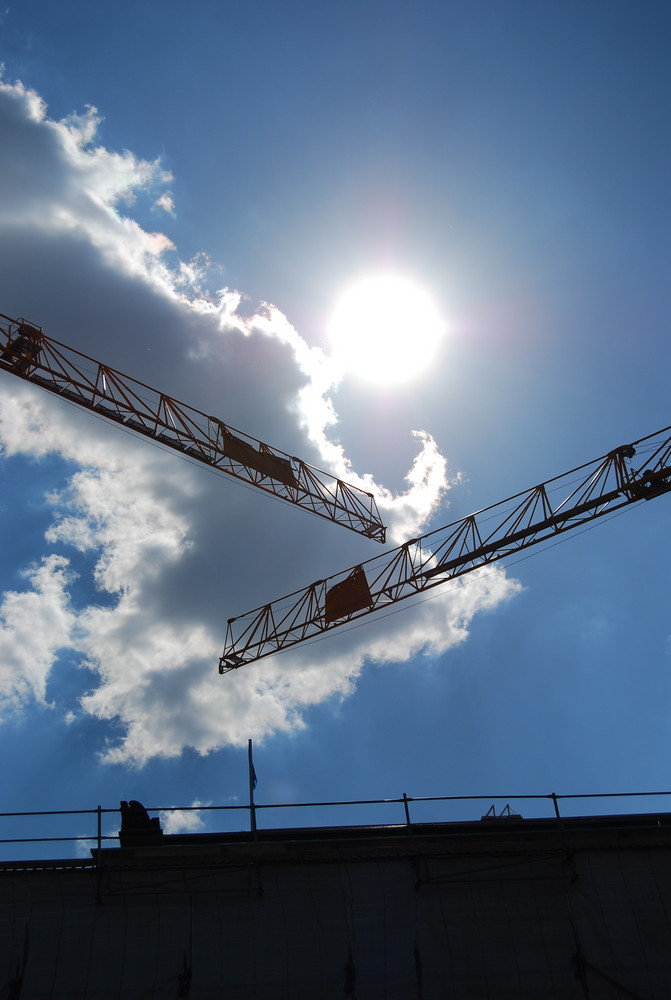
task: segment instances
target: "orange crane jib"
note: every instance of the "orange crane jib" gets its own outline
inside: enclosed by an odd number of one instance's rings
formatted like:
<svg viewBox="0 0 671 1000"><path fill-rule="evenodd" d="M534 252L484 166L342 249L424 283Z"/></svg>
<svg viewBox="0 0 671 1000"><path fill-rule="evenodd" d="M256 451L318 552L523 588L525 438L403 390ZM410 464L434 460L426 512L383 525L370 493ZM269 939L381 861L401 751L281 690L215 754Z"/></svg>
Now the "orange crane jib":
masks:
<svg viewBox="0 0 671 1000"><path fill-rule="evenodd" d="M303 642L440 585L639 501L648 500L671 491L671 426L632 443L622 446L598 459L404 544L354 567L228 621L224 651L220 659L219 672L223 674Z"/></svg>
<svg viewBox="0 0 671 1000"><path fill-rule="evenodd" d="M46 336L40 327L21 318L15 319L0 314L0 368L220 471L321 517L381 543L385 541L386 530L381 521L373 495L282 452L227 425L218 418L209 416Z"/></svg>

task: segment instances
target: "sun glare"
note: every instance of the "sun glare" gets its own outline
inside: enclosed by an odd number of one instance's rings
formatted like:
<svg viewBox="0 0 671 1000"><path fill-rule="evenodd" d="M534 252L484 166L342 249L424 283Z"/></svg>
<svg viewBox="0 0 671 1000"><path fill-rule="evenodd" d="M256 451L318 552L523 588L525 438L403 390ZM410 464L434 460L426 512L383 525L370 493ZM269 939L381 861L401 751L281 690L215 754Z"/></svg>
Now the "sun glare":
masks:
<svg viewBox="0 0 671 1000"><path fill-rule="evenodd" d="M343 369L364 379L382 384L391 384L408 380L419 374L430 362L444 330L444 325L430 296L411 281L395 275L382 275L365 279L344 293L336 305L329 328L329 339L333 356Z"/></svg>

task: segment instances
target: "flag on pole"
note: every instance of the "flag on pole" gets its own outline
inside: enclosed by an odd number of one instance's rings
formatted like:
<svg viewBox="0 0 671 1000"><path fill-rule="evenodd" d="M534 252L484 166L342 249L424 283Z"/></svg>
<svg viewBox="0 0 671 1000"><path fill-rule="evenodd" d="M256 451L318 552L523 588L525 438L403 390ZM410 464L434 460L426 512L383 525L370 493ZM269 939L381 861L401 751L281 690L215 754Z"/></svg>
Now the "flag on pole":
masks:
<svg viewBox="0 0 671 1000"><path fill-rule="evenodd" d="M253 762L252 749L252 740L248 739L248 761L249 783L250 818L252 834L255 841L257 839L256 824L256 817L254 799L254 793L257 783L257 778Z"/></svg>
<svg viewBox="0 0 671 1000"><path fill-rule="evenodd" d="M250 789L253 790L257 787L257 777L253 761L252 740L248 739L248 768Z"/></svg>

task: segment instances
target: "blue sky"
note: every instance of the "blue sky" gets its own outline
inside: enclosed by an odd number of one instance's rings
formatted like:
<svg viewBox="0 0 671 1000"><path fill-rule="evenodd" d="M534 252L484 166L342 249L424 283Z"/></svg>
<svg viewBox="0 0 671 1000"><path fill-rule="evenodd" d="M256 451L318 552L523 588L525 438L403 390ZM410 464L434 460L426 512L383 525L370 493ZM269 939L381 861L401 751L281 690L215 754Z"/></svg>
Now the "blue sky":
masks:
<svg viewBox="0 0 671 1000"><path fill-rule="evenodd" d="M668 424L670 14L664 3L342 3L330 9L302 3L119 3L109 6L26 0L2 13L1 313L34 319L48 334L302 459L373 484L394 544L512 495ZM661 498L451 592L388 617L220 678L215 670L228 618L379 553L375 544L211 474L0 373L1 599L0 744L7 760L2 809L81 808L132 798L159 805L245 801L247 738L254 738L260 802L440 795L629 791L670 788L668 757L671 717L668 500ZM446 329L437 352L411 381L380 385L332 365L328 326L340 295L362 279L382 272L403 276L430 293Z"/></svg>

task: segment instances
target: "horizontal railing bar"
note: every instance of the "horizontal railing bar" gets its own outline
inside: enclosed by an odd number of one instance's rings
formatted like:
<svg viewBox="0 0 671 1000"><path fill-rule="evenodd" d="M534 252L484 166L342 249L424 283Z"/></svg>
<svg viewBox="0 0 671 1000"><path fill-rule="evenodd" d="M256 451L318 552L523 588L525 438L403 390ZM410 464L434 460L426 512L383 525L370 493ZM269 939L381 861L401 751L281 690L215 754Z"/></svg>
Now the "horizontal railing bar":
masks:
<svg viewBox="0 0 671 1000"><path fill-rule="evenodd" d="M86 835L62 837L44 837L16 838L0 839L0 844L21 843L54 842L73 842L77 841L90 842L101 840L112 840L119 841L119 835L104 835L98 838L97 834Z"/></svg>
<svg viewBox="0 0 671 1000"><path fill-rule="evenodd" d="M671 791L651 791L584 793L545 793L478 795L405 796L396 798L367 799L285 803L254 803L255 810L322 808L339 807L403 805L427 803L484 802L498 802L515 803L527 801L547 801L555 804L572 800L610 800L666 797L671 796ZM55 843L60 842L82 843L119 842L119 834L104 834L97 832L86 835L42 837L0 838L0 844ZM0 813L0 819L59 816L80 816L84 815L100 817L104 814L120 814L120 808L97 807L92 809L48 810ZM232 805L146 806L147 812L153 813L198 812L249 811L249 803Z"/></svg>
<svg viewBox="0 0 671 1000"><path fill-rule="evenodd" d="M289 803L254 803L255 809L273 809L339 806L403 804L404 801L417 803L426 802L486 801L499 800L543 800L585 798L613 798L671 796L671 791L654 791L648 792L596 793L541 793L519 794L431 796L390 798L366 800L342 800ZM203 811L221 809L249 810L249 804L230 806L147 807L148 812L191 811Z"/></svg>
<svg viewBox="0 0 671 1000"><path fill-rule="evenodd" d="M605 798L620 798L666 796L671 794L671 792L665 791L645 791L641 792L600 793L575 793L553 794L549 797L560 799Z"/></svg>
<svg viewBox="0 0 671 1000"><path fill-rule="evenodd" d="M321 808L333 806L383 805L403 804L404 801L416 803L427 802L442 802L508 800L553 800L652 797L671 796L671 791L640 791L636 792L575 793L525 793L431 796L411 796L392 798L348 800L330 800L311 802L281 803L255 803L255 809ZM58 810L0 812L0 819L43 816L90 815L120 813L120 808L104 807L100 809ZM246 803L237 805L147 806L147 812L165 812L248 811L250 805Z"/></svg>
<svg viewBox="0 0 671 1000"><path fill-rule="evenodd" d="M74 810L59 810L37 811L15 812L0 812L0 818L36 816L69 815L98 815L99 811L103 813L119 813L119 807L115 808L88 809Z"/></svg>

